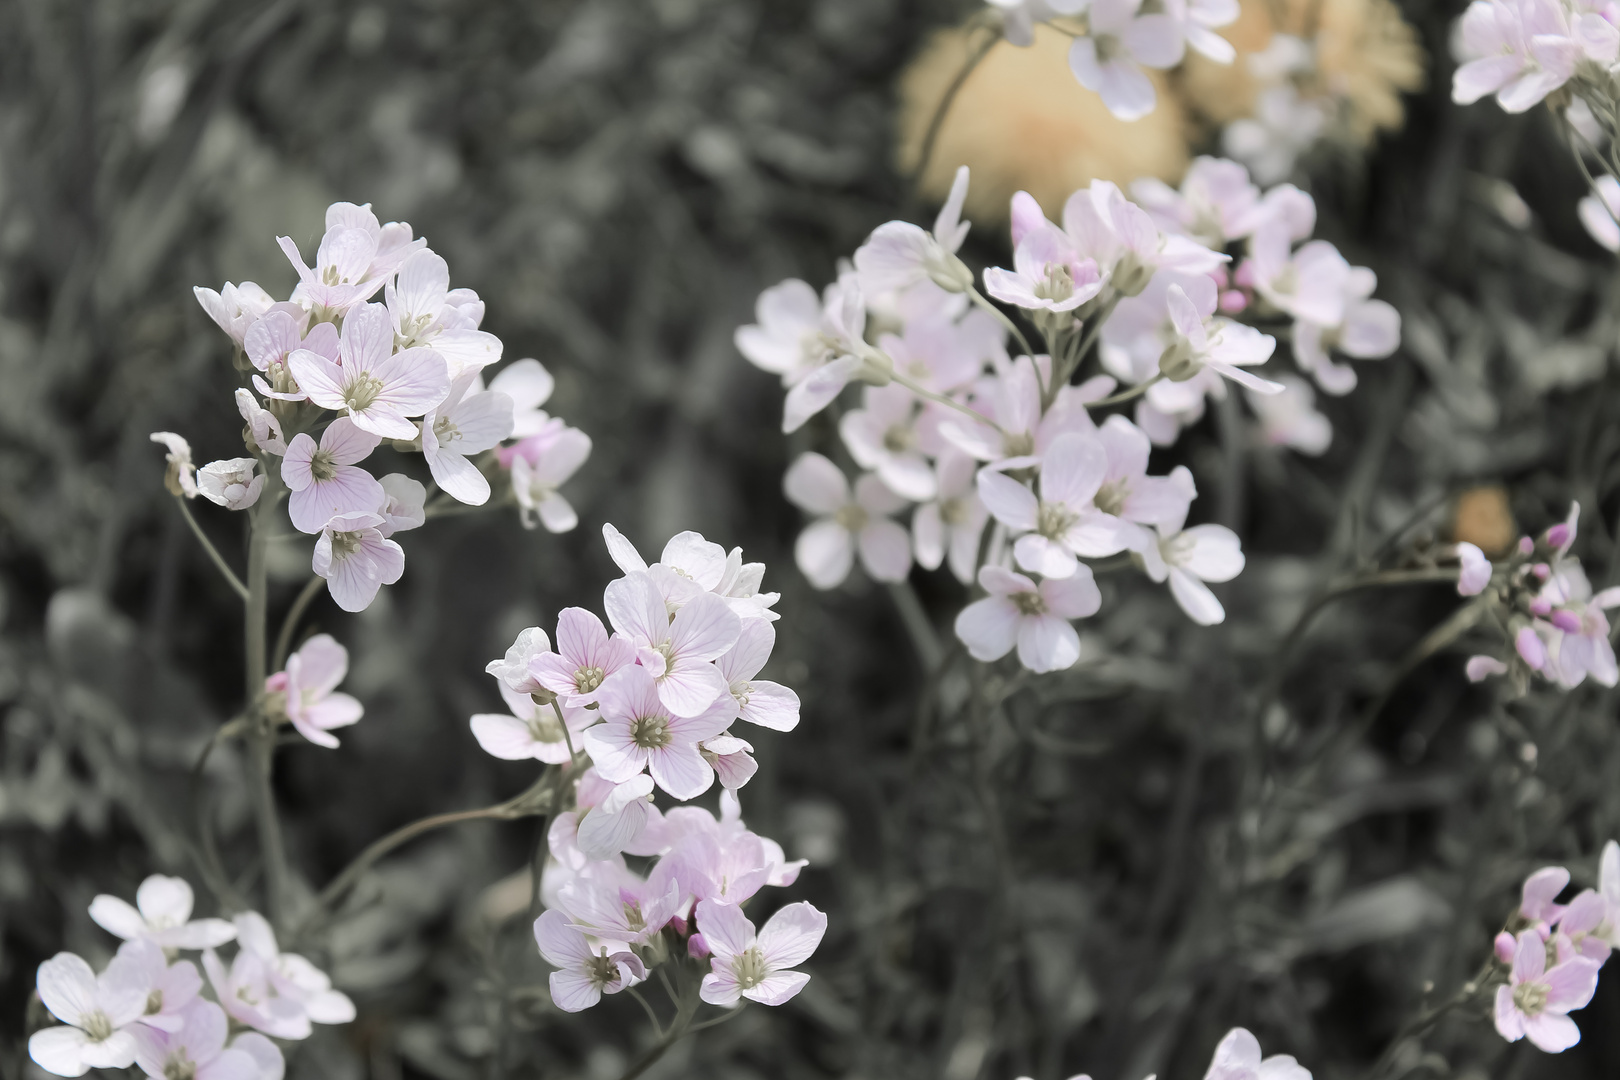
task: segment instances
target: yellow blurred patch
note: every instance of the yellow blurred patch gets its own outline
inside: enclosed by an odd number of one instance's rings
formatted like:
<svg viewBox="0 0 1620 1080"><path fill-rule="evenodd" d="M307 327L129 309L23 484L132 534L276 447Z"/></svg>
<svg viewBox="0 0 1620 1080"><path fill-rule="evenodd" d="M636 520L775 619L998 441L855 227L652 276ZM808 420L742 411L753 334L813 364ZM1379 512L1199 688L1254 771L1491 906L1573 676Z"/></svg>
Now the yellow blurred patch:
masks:
<svg viewBox="0 0 1620 1080"><path fill-rule="evenodd" d="M1493 485L1469 489L1459 496L1454 513L1452 533L1454 541L1473 543L1487 555L1495 557L1504 554L1511 548L1517 537L1517 527L1510 508L1507 492L1502 487Z"/></svg>
<svg viewBox="0 0 1620 1080"><path fill-rule="evenodd" d="M1143 175L1178 182L1189 162L1186 113L1159 72L1151 72L1159 97L1158 109L1140 121L1124 122L1110 114L1097 94L1079 85L1066 62L1070 37L1048 27L1037 26L1033 46L1021 49L1002 41L991 49L963 84L942 125L918 190L925 199L944 200L957 167L966 163L973 173L964 217L983 223L1007 221L1011 196L1019 190L1029 190L1050 217L1057 217L1068 194L1098 178L1124 185ZM899 166L907 175L914 170L925 135L940 102L985 32L958 28L937 32L899 79Z"/></svg>

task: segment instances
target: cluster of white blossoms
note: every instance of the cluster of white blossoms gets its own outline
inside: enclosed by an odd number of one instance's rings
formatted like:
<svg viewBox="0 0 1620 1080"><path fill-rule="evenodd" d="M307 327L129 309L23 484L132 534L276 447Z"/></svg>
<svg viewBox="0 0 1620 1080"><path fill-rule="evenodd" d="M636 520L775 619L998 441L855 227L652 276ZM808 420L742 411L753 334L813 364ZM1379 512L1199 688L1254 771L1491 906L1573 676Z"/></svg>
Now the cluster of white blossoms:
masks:
<svg viewBox="0 0 1620 1080"><path fill-rule="evenodd" d="M1611 840L1605 846L1600 859L1599 888L1581 890L1567 905L1555 902L1569 885L1571 875L1565 867L1546 867L1534 873L1523 883L1520 908L1495 941L1494 1019L1497 1032L1510 1042L1526 1038L1543 1051L1556 1054L1578 1043L1581 1031L1567 1013L1584 1008L1593 998L1601 969L1615 947L1620 946L1620 845Z"/></svg>
<svg viewBox="0 0 1620 1080"><path fill-rule="evenodd" d="M1219 1043L1203 1080L1311 1080L1311 1073L1289 1055L1274 1055L1264 1058L1258 1041L1252 1033L1243 1028L1233 1028ZM1088 1075L1079 1074L1069 1080L1092 1080ZM1156 1080L1152 1075L1146 1080ZM1026 1077L1019 1080L1031 1080Z"/></svg>
<svg viewBox="0 0 1620 1080"><path fill-rule="evenodd" d="M1456 546L1460 567L1458 590L1461 595L1478 597L1514 649L1507 660L1484 654L1469 658L1465 671L1474 682L1506 673L1522 688L1533 673L1566 690L1580 685L1588 676L1601 685L1612 687L1620 683L1620 676L1605 611L1620 605L1620 586L1595 593L1578 559L1568 556L1577 534L1579 504L1574 503L1566 521L1554 525L1537 540L1525 535L1505 558L1492 562L1477 546L1465 542Z"/></svg>
<svg viewBox="0 0 1620 1080"><path fill-rule="evenodd" d="M92 920L125 942L99 976L83 958L65 951L40 965L37 976L38 997L60 1024L35 1031L29 1041L30 1056L40 1067L55 1075L78 1077L93 1068L122 1069L135 1065L154 1080L282 1080L286 1066L274 1039L294 1041L310 1037L313 1024L343 1024L355 1019L355 1007L314 965L299 955L281 952L268 922L256 912L240 912L232 921L190 918L195 897L183 879L152 875L139 886L135 906L110 895L97 895L88 910ZM213 999L206 997L203 976L191 960L175 958L181 951L199 951ZM215 950L234 941L237 949L228 966Z"/></svg>
<svg viewBox="0 0 1620 1080"><path fill-rule="evenodd" d="M1603 164L1607 160L1598 151L1615 137L1617 78L1620 74L1620 4L1610 0L1473 0L1457 24L1452 49L1460 63L1453 80L1453 100L1466 105L1492 95L1506 112L1521 113L1567 87L1560 109L1569 133L1581 153ZM1620 181L1609 171L1590 179L1593 191L1579 202L1578 215L1591 236L1609 251L1620 251Z"/></svg>
<svg viewBox="0 0 1620 1080"><path fill-rule="evenodd" d="M1152 445L1168 445L1234 382L1246 390L1266 441L1319 454L1332 436L1306 381L1288 374L1269 379L1250 370L1269 361L1277 342L1255 326L1291 320L1294 363L1327 394L1346 394L1357 384L1354 369L1334 357L1386 357L1399 343L1400 319L1393 307L1371 297L1377 279L1312 234L1316 211L1310 195L1287 183L1262 192L1236 162L1200 157L1178 190L1155 181L1137 182L1132 199L1100 180L1068 198L1060 223L1048 220L1033 198L1020 192L1012 202L1013 267L984 270L985 292L1024 314L1046 348L1037 352L1007 316L975 288L973 273L957 255L969 227L958 219L969 179L964 167L931 232L902 221L879 226L821 298L804 281L787 280L760 295L754 324L738 329L735 344L752 363L783 378L785 432L834 404L850 383L864 384L862 400L837 421L843 447L863 473L852 483L828 456L805 452L785 474L786 497L816 518L797 540L797 565L816 588L835 588L858 560L874 580L901 582L915 561L928 570L942 566L989 594L964 608L955 629L974 658L993 661L1016 649L1023 666L1040 672L1068 668L1080 655L1072 620L1096 613L1101 599L1086 560L1125 554L1201 624L1220 622L1225 611L1205 583L1231 580L1245 565L1237 535L1220 525L1184 526L1197 489L1185 466L1159 477L1147 474ZM1135 420L1099 412L1134 398ZM909 532L894 517L913 505ZM1022 352L1008 353L1009 332Z"/></svg>
<svg viewBox="0 0 1620 1080"><path fill-rule="evenodd" d="M471 289L450 289L448 266L406 223L380 224L368 205L332 204L312 269L289 238L278 239L301 279L288 300L278 302L253 282L195 291L203 308L237 345L237 367L252 380L235 392L248 456L215 461L196 469L186 439L165 431L151 437L168 448L169 489L184 498L204 497L231 510L249 510L268 489L276 499L285 491L293 527L316 538L312 565L342 609L359 612L403 573L404 553L393 534L423 525L428 513L429 487L399 472L377 477L363 464L385 439L397 450L422 453L433 485L452 501L481 506L491 499L490 476L503 473L525 524L559 532L574 528L578 518L558 489L589 456L590 438L540 409L553 391L553 379L537 361L527 358L505 366L485 387L482 371L502 358L502 342L480 328L485 306Z"/></svg>
<svg viewBox="0 0 1620 1080"><path fill-rule="evenodd" d="M1070 67L1080 84L1099 95L1109 111L1122 120L1134 121L1154 111L1157 92L1144 69L1170 69L1180 64L1189 48L1217 62L1229 65L1236 55L1233 45L1214 31L1235 21L1241 12L1237 0L1170 0L1167 4L1145 0L987 0L1000 15L1006 40L1023 48L1032 44L1035 23L1046 23L1073 37L1068 57Z"/></svg>
<svg viewBox="0 0 1620 1080"><path fill-rule="evenodd" d="M804 861L788 862L781 846L744 828L736 793L757 771L751 744L730 730L738 720L785 733L798 726L800 703L792 689L757 677L774 648L777 594L760 592L765 567L688 531L672 538L651 565L609 524L603 534L623 576L606 586L603 605L613 632L586 608L566 608L559 614L554 645L542 627L524 629L504 657L488 666L511 713L474 715L470 727L483 749L497 757L582 768L570 781L572 808L554 817L540 893L547 908L533 927L540 951L558 969L551 977L552 998L563 1010L578 1011L643 980L660 963L706 965L700 999L713 1005L733 1006L740 997L775 1006L797 994L809 977L793 969L812 954L826 929L826 916L804 901L785 906L756 931L740 907L763 887L792 885ZM655 789L680 803L699 797L719 777L722 815L686 805L662 811L653 802ZM628 868L623 854L657 858L645 876Z"/></svg>

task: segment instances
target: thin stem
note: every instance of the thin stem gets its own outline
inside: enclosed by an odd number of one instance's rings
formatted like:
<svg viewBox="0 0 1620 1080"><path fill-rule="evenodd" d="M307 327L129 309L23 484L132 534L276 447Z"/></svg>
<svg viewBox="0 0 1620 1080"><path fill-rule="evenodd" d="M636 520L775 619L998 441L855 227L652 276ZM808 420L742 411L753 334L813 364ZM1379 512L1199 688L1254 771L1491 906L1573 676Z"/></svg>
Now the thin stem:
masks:
<svg viewBox="0 0 1620 1080"><path fill-rule="evenodd" d="M249 540L245 620L244 624L246 700L250 707L263 696L266 675L265 656L268 590L267 565L266 559L268 536L265 519L266 509L274 501L263 497L252 511Z"/></svg>
<svg viewBox="0 0 1620 1080"><path fill-rule="evenodd" d="M931 119L920 146L918 160L911 173L910 181L913 186L922 178L931 160L937 139L954 101L969 77L992 48L999 42L1001 35L992 28L984 43L970 55L945 92Z"/></svg>
<svg viewBox="0 0 1620 1080"><path fill-rule="evenodd" d="M923 671L936 672L945 658L945 648L939 644L939 635L934 632L934 624L929 620L927 612L909 579L905 581L893 581L889 583L889 595L894 598L894 606L900 611L900 621L906 625L906 633L910 635L912 648L917 649L917 659L922 661Z"/></svg>
<svg viewBox="0 0 1620 1080"><path fill-rule="evenodd" d="M190 510L186 499L182 496L176 496L176 502L187 524L214 564L234 592L244 601L249 601L249 590L237 576L214 545L203 532Z"/></svg>
<svg viewBox="0 0 1620 1080"><path fill-rule="evenodd" d="M1006 313L986 298L974 286L969 286L967 292L971 300L978 306L993 316L1015 337L1026 355L1034 356L1035 352L1025 335Z"/></svg>
<svg viewBox="0 0 1620 1080"><path fill-rule="evenodd" d="M1161 372L1154 375L1151 379L1128 390L1094 401L1086 403L1088 409L1100 408L1126 402L1141 396L1147 392L1149 388L1165 378L1164 374Z"/></svg>
<svg viewBox="0 0 1620 1080"><path fill-rule="evenodd" d="M262 857L266 874L266 890L272 922L278 926L285 925L285 915L287 867L285 849L275 805L271 780L273 767L274 735L259 732L252 739L252 795Z"/></svg>
<svg viewBox="0 0 1620 1080"><path fill-rule="evenodd" d="M557 699L553 697L551 706L562 729L566 746L570 754L570 760L574 757L576 752L571 739L571 732Z"/></svg>
<svg viewBox="0 0 1620 1080"><path fill-rule="evenodd" d="M977 412L960 402L925 387L910 378L894 371L891 375L893 381L921 397L948 406L980 423L993 427L999 434L1006 435L1005 430L991 418Z"/></svg>
<svg viewBox="0 0 1620 1080"><path fill-rule="evenodd" d="M632 998L638 1002L643 1009L654 1031L656 1037L661 1040L665 1037L665 1032L653 1009L636 987L632 986L627 988Z"/></svg>
<svg viewBox="0 0 1620 1080"><path fill-rule="evenodd" d="M281 671L285 665L286 660L296 628L305 611L326 581L317 574L310 579L294 601L283 620L276 642L270 669L274 671Z"/></svg>
<svg viewBox="0 0 1620 1080"><path fill-rule="evenodd" d="M619 1080L636 1080L661 1059L682 1038L689 1033L692 1018L700 1000L695 992L696 984L691 984L676 998L677 1012L658 1043L649 1049L629 1067ZM658 970L662 974L664 970L661 966Z"/></svg>
<svg viewBox="0 0 1620 1080"><path fill-rule="evenodd" d="M285 925L288 875L285 849L274 799L272 776L275 741L275 723L261 708L266 677L266 634L268 587L267 560L267 516L274 508L276 501L267 490L251 512L248 557L248 593L245 611L245 693L248 715L258 718L252 736L252 796L261 852L265 868L267 901L273 924Z"/></svg>
<svg viewBox="0 0 1620 1080"><path fill-rule="evenodd" d="M547 790L561 773L558 766L548 767L536 783L511 800L487 807L432 815L403 826L374 842L350 863L316 898L316 912L324 911L340 900L372 864L396 848L425 833L447 826L475 820L511 820L548 812L555 793ZM311 927L316 917L313 913L295 932L295 938L304 935Z"/></svg>

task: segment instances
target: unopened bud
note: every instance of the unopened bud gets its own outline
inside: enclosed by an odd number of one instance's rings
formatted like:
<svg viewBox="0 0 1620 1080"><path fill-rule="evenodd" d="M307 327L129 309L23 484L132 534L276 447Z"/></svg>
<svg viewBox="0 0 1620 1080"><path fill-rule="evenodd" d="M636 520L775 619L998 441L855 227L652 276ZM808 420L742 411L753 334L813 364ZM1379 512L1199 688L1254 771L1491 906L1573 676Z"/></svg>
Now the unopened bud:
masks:
<svg viewBox="0 0 1620 1080"><path fill-rule="evenodd" d="M543 687L531 693L531 698L537 706L543 707L549 707L557 700L557 693Z"/></svg>
<svg viewBox="0 0 1620 1080"><path fill-rule="evenodd" d="M695 959L702 960L712 955L712 951L708 945L702 933L694 933L687 941L688 955Z"/></svg>
<svg viewBox="0 0 1620 1080"><path fill-rule="evenodd" d="M1493 951L1497 959L1503 964L1511 965L1514 960L1517 945L1516 940L1512 934L1506 931L1502 931L1494 939Z"/></svg>

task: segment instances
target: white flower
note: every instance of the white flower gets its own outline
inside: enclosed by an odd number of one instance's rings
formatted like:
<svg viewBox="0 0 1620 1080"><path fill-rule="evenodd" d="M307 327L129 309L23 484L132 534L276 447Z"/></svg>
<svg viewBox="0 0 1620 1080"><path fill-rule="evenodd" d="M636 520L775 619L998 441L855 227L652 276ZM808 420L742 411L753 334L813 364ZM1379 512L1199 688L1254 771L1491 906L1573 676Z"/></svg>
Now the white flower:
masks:
<svg viewBox="0 0 1620 1080"><path fill-rule="evenodd" d="M144 1027L137 1031L136 1064L153 1080L175 1080L180 1077L195 1080L256 1080L262 1075L262 1066L257 1056L243 1046L227 1047L228 1021L224 1010L216 1003L196 999L188 1005L182 1015L183 1025L171 1032ZM262 1036L249 1034L239 1037L261 1040L280 1061L280 1052Z"/></svg>
<svg viewBox="0 0 1620 1080"><path fill-rule="evenodd" d="M285 455L286 444L280 422L274 415L259 405L252 392L245 388L238 388L235 397L240 413L248 425L249 440L248 445L249 450L260 450L278 456Z"/></svg>
<svg viewBox="0 0 1620 1080"><path fill-rule="evenodd" d="M1453 101L1466 105L1494 93L1501 108L1510 113L1525 112L1569 80L1582 56L1582 47L1572 38L1566 11L1556 0L1473 0L1459 22L1456 51L1463 62L1453 74Z"/></svg>
<svg viewBox="0 0 1620 1080"><path fill-rule="evenodd" d="M340 742L329 733L331 729L354 724L363 716L363 705L349 694L334 692L347 673L348 651L328 634L313 635L289 658L285 669L266 678L266 694L281 694L284 714L298 732L314 744L329 748L336 748Z"/></svg>
<svg viewBox="0 0 1620 1080"><path fill-rule="evenodd" d="M1079 637L1069 621L1097 613L1102 600L1089 567L1081 565L1067 578L1047 578L1037 585L1030 577L990 564L979 570L978 582L990 595L967 606L956 616L955 631L973 657L986 662L999 659L1016 647L1023 666L1037 673L1068 669L1081 655Z"/></svg>
<svg viewBox="0 0 1620 1080"><path fill-rule="evenodd" d="M864 393L864 408L849 411L840 420L839 431L851 455L863 469L874 470L895 494L914 501L927 501L936 494L934 473L919 445L917 397L903 386L891 384L883 387L867 387Z"/></svg>
<svg viewBox="0 0 1620 1080"><path fill-rule="evenodd" d="M301 955L280 952L272 928L260 914L249 911L235 916L239 948L228 970L212 949L203 954L204 965L219 1001L233 1020L277 1039L302 1039L310 1036L312 1023L343 1024L352 1021L356 1014L352 1000L332 987L329 978Z"/></svg>
<svg viewBox="0 0 1620 1080"><path fill-rule="evenodd" d="M198 491L202 496L217 504L232 510L242 510L253 506L258 500L265 482L265 476L256 473L258 462L256 458L246 457L214 461L200 469L196 479Z"/></svg>
<svg viewBox="0 0 1620 1080"><path fill-rule="evenodd" d="M1473 596L1482 593L1488 584L1493 572L1492 563L1478 546L1467 542L1460 542L1455 546L1460 565L1459 580L1456 588L1460 596Z"/></svg>
<svg viewBox="0 0 1620 1080"><path fill-rule="evenodd" d="M558 970L549 975L553 1002L565 1012L578 1012L597 1004L604 993L615 994L645 979L646 969L642 961L623 944L603 942L595 952L584 933L572 925L568 916L560 910L553 909L543 912L534 924L534 935L541 954Z"/></svg>
<svg viewBox="0 0 1620 1080"><path fill-rule="evenodd" d="M1593 193L1584 197L1579 201L1577 209L1580 220L1595 241L1611 252L1620 252L1620 180L1606 173L1596 178Z"/></svg>
<svg viewBox="0 0 1620 1080"><path fill-rule="evenodd" d="M39 965L36 986L41 1002L63 1025L36 1031L29 1039L29 1054L39 1066L57 1075L76 1077L93 1068L125 1068L134 1063L136 1051L134 1025L146 1011L147 992L136 966L115 960L99 978L81 957L63 952Z"/></svg>
<svg viewBox="0 0 1620 1080"><path fill-rule="evenodd" d="M1082 85L1100 95L1105 105L1117 118L1131 122L1149 114L1157 103L1152 83L1138 65L1154 68L1171 68L1181 61L1186 46L1182 28L1170 13L1140 14L1144 0L1093 0L1087 11L1089 35L1076 38L1069 51L1069 66Z"/></svg>
<svg viewBox="0 0 1620 1080"><path fill-rule="evenodd" d="M426 488L418 481L399 473L391 473L380 478L379 483L384 493L384 500L378 512L385 523L377 528L384 538L399 532L412 530L425 524L426 516L425 512Z"/></svg>
<svg viewBox="0 0 1620 1080"><path fill-rule="evenodd" d="M792 969L807 960L823 939L827 924L827 916L805 901L781 907L757 933L738 905L706 898L698 903L695 912L697 926L712 953L711 972L703 977L700 995L704 1002L730 1007L742 997L770 1006L783 1004L801 991L810 976Z"/></svg>
<svg viewBox="0 0 1620 1080"><path fill-rule="evenodd" d="M367 304L350 313L344 321L337 364L313 350L300 349L290 353L287 363L300 388L314 404L346 414L362 429L382 437L409 440L417 437L417 426L407 418L420 415L441 402L449 391L450 379L445 358L431 348L415 347L394 353L394 331L387 311L381 305Z"/></svg>
<svg viewBox="0 0 1620 1080"><path fill-rule="evenodd" d="M90 917L105 930L124 940L150 939L167 949L199 949L223 944L235 938L235 928L222 919L191 920L194 898L191 887L184 879L154 875L145 879L137 890L135 906L108 894L97 894L89 908Z"/></svg>
<svg viewBox="0 0 1620 1080"><path fill-rule="evenodd" d="M171 494L182 495L187 498L195 498L198 493L189 443L184 437L172 432L155 432L150 435L150 441L164 445L167 450L166 457L167 469L164 484Z"/></svg>
<svg viewBox="0 0 1620 1080"><path fill-rule="evenodd" d="M516 445L510 461L510 476L514 494L519 504L521 520L525 528L533 528L539 522L551 533L568 532L578 524L578 516L568 501L557 489L572 476L589 456L593 445L590 437L582 431L568 427L560 420L554 419L541 434L531 437Z"/></svg>
<svg viewBox="0 0 1620 1080"><path fill-rule="evenodd" d="M892 221L878 227L855 253L853 260L862 292L873 294L906 290L924 281L930 281L949 292L963 292L972 287L973 274L956 255L971 226L959 219L969 184L969 170L965 165L958 168L951 190L930 232L908 222Z"/></svg>
<svg viewBox="0 0 1620 1080"><path fill-rule="evenodd" d="M1332 440L1332 427L1327 417L1314 408L1314 393L1309 383L1299 377L1285 374L1277 379L1283 388L1279 393L1267 395L1246 391L1246 398L1260 421L1262 437L1268 444L1286 446L1305 454L1315 456L1324 453Z"/></svg>
<svg viewBox="0 0 1620 1080"><path fill-rule="evenodd" d="M513 402L513 426L509 437L519 439L541 434L545 429L549 416L541 407L548 401L555 387L555 379L536 359L524 358L509 364L494 376L489 385L491 391L504 394Z"/></svg>
<svg viewBox="0 0 1620 1080"><path fill-rule="evenodd" d="M445 259L430 250L421 250L411 255L399 266L397 280L388 282L385 288L385 301L394 329L396 344L402 350L425 346L440 354L448 363L452 380L500 360L503 344L493 335L469 326L460 326L461 314L457 307L449 303L449 272Z"/></svg>
<svg viewBox="0 0 1620 1080"><path fill-rule="evenodd" d="M1093 259L1081 256L1066 233L1043 220L1041 225L1028 231L1015 245L1013 271L991 266L984 271L985 290L996 299L1030 310L1059 313L1072 311L1096 297L1106 283Z"/></svg>
<svg viewBox="0 0 1620 1080"><path fill-rule="evenodd" d="M1146 573L1156 582L1169 581L1172 595L1190 618L1202 625L1213 625L1224 620L1224 609L1205 583L1227 581L1237 576L1246 564L1240 541L1233 531L1221 525L1204 525L1182 530L1182 521L1173 521L1157 526L1157 542L1141 553ZM1184 467L1179 467L1171 474L1191 492L1193 481Z"/></svg>
<svg viewBox="0 0 1620 1080"><path fill-rule="evenodd" d="M249 327L267 312L274 302L273 298L254 282L244 282L238 285L227 282L220 292L198 286L192 291L210 318L240 346Z"/></svg>
<svg viewBox="0 0 1620 1080"><path fill-rule="evenodd" d="M421 422L422 453L438 486L457 500L470 505L483 505L491 495L488 479L467 457L489 450L514 433L514 409L512 399L498 391L468 393L477 377L476 370L469 370L456 378L444 400L426 412Z"/></svg>
<svg viewBox="0 0 1620 1080"><path fill-rule="evenodd" d="M316 542L312 562L312 572L328 581L329 593L343 611L358 612L369 606L381 585L396 583L404 571L404 550L394 541L383 536L380 531L386 520L378 513L361 512L337 515L327 522Z"/></svg>
<svg viewBox="0 0 1620 1080"><path fill-rule="evenodd" d="M319 322L304 332L309 313L293 304L278 304L250 327L244 339L244 351L259 373L253 379L255 388L269 399L302 402L307 396L298 386L287 364L289 356L300 349L315 352L335 362L338 358L340 341L338 329L330 322Z"/></svg>
<svg viewBox="0 0 1620 1080"><path fill-rule="evenodd" d="M1163 229L1187 235L1214 249L1224 248L1229 242L1246 237L1264 220L1260 189L1253 183L1246 168L1238 162L1205 156L1196 157L1177 191L1155 177L1134 180L1131 187L1133 197Z"/></svg>
<svg viewBox="0 0 1620 1080"><path fill-rule="evenodd" d="M550 638L542 627L535 626L522 629L500 660L491 661L486 665L485 672L494 677L506 688L518 695L531 695L545 690L534 664L541 657L551 652Z"/></svg>
<svg viewBox="0 0 1620 1080"><path fill-rule="evenodd" d="M1311 1080L1311 1074L1289 1055L1276 1055L1262 1059L1258 1040L1244 1028L1233 1028L1218 1045L1204 1080Z"/></svg>
<svg viewBox="0 0 1620 1080"><path fill-rule="evenodd" d="M744 620L737 643L714 662L728 685L728 690L735 703L735 716L747 722L778 731L791 731L797 726L800 716L800 699L793 690L776 682L755 678L768 659L775 642L775 631L770 622L762 619Z"/></svg>
<svg viewBox="0 0 1620 1080"><path fill-rule="evenodd" d="M964 584L972 584L981 540L990 515L977 493L974 477L979 464L974 459L954 448L947 448L935 461L937 498L917 507L912 519L913 549L918 564L931 571L947 561L952 574Z"/></svg>
<svg viewBox="0 0 1620 1080"><path fill-rule="evenodd" d="M376 435L361 428L347 417L338 417L327 426L318 445L309 434L301 432L290 441L282 461L281 477L291 493L288 503L289 516L294 527L305 533L317 533L338 515L373 512L385 502L386 494L377 479L356 464L368 457L381 441Z"/></svg>
<svg viewBox="0 0 1620 1080"><path fill-rule="evenodd" d="M904 508L906 501L889 489L876 475L866 474L858 480L852 493L845 476L829 459L810 451L797 458L783 479L786 498L808 513L820 516L801 533L795 545L795 559L801 571L815 588L831 589L847 578L858 550L863 565L874 580L903 581L911 568L910 539L905 529L888 517Z"/></svg>
<svg viewBox="0 0 1620 1080"><path fill-rule="evenodd" d="M510 710L508 714L476 714L470 718L469 727L482 749L493 756L505 760L534 760L557 764L568 762L571 758L570 744L577 749L582 731L596 720L596 716L580 706L557 702L564 720L560 723L553 706L539 706L531 695L514 692L504 681L499 684L499 692Z"/></svg>
<svg viewBox="0 0 1620 1080"><path fill-rule="evenodd" d="M1325 392L1341 396L1355 389L1357 378L1353 367L1333 363L1330 353L1336 350L1357 359L1379 359L1389 356L1400 344L1401 316L1391 304L1370 297L1376 286L1376 275L1367 267L1351 267L1343 282L1342 317L1336 324L1320 324L1303 319L1294 324L1293 349L1296 361L1303 370L1312 375Z"/></svg>
<svg viewBox="0 0 1620 1080"><path fill-rule="evenodd" d="M1177 285L1170 285L1166 297L1167 310L1174 329L1174 340L1160 357L1160 370L1170 381L1188 381L1207 368L1253 391L1269 394L1281 392L1282 386L1246 371L1246 367L1265 363L1274 351L1275 339L1249 326L1213 316L1213 309L1201 308Z"/></svg>

